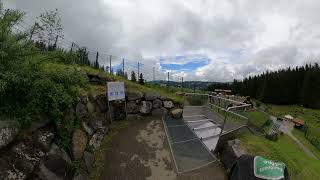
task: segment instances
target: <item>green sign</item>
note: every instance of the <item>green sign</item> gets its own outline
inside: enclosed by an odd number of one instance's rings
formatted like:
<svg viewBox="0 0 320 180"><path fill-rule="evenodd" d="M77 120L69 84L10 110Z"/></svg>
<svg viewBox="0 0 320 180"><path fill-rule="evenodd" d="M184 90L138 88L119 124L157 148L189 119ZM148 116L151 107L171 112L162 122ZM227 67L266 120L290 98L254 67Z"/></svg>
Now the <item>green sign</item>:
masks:
<svg viewBox="0 0 320 180"><path fill-rule="evenodd" d="M272 180L278 180L284 178L284 174L285 164L281 162L275 162L271 160L266 159L260 156L256 156L254 159L254 175L258 178Z"/></svg>

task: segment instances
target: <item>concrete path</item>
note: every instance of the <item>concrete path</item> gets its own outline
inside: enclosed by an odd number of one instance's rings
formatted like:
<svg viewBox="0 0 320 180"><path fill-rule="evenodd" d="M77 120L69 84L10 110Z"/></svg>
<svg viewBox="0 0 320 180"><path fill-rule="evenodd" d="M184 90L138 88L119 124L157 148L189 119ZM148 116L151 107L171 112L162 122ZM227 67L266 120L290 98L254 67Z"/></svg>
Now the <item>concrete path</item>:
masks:
<svg viewBox="0 0 320 180"><path fill-rule="evenodd" d="M284 120L282 126L281 124L280 131L281 131L295 141L298 146L310 157L317 159L317 157L305 146L292 134L292 131L294 127L294 123L289 121ZM273 116L270 116L271 119L275 122L277 118Z"/></svg>
<svg viewBox="0 0 320 180"><path fill-rule="evenodd" d="M111 180L145 180L143 179L152 180L161 180L163 179L167 180L198 179L226 179L224 169L218 164L214 164L190 173L181 175L176 174L174 164L172 160L171 155L162 122L159 118L151 118L153 117L129 122L129 126L126 128L121 130L118 134L114 136L109 145L109 147L106 153L104 172L100 179L102 180L106 179Z"/></svg>

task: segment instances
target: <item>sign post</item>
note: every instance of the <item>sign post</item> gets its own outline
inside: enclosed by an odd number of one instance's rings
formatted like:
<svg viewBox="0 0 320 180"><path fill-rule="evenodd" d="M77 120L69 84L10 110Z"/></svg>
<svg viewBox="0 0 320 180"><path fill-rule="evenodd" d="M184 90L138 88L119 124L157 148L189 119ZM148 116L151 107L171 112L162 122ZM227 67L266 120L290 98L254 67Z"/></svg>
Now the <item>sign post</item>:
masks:
<svg viewBox="0 0 320 180"><path fill-rule="evenodd" d="M124 82L108 82L107 85L107 89L108 105L110 110L109 114L110 113L111 122L112 122L112 118L111 111L110 102L116 100L124 100L125 106L126 120L127 118L127 112L125 96L125 91Z"/></svg>

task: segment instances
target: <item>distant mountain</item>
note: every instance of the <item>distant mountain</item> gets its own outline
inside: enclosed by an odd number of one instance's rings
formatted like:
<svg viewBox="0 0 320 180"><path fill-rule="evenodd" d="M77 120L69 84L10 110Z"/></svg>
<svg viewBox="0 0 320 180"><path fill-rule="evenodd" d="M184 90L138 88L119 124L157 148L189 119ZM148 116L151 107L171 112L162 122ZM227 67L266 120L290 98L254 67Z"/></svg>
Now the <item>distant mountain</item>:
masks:
<svg viewBox="0 0 320 180"><path fill-rule="evenodd" d="M201 88L205 88L209 86L210 85L218 83L216 82L211 82L195 81L186 81L182 83L185 88L191 88L196 87L197 89ZM147 83L154 84L159 84L157 85L163 84L167 84L167 81L161 80L157 81L150 81ZM181 86L181 82L173 81L169 81L169 85L172 86L179 87Z"/></svg>

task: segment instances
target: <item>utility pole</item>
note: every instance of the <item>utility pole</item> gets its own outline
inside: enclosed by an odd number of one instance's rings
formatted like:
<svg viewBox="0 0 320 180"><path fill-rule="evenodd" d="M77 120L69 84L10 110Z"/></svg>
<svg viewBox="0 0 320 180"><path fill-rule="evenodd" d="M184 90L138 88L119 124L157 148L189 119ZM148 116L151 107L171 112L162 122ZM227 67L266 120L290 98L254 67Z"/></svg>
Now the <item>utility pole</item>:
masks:
<svg viewBox="0 0 320 180"><path fill-rule="evenodd" d="M138 61L138 75L137 75L139 78L140 74L139 65L140 63Z"/></svg>
<svg viewBox="0 0 320 180"><path fill-rule="evenodd" d="M99 54L97 50L96 57L95 68L99 69L99 64L98 62Z"/></svg>
<svg viewBox="0 0 320 180"><path fill-rule="evenodd" d="M183 92L183 77L182 75L181 88L181 92Z"/></svg>
<svg viewBox="0 0 320 180"><path fill-rule="evenodd" d="M168 76L167 87L169 87L169 73L168 71L167 76Z"/></svg>
<svg viewBox="0 0 320 180"><path fill-rule="evenodd" d="M110 75L112 73L111 68L112 63L111 65L112 58L112 55L110 55L109 63L110 63L109 69Z"/></svg>
<svg viewBox="0 0 320 180"><path fill-rule="evenodd" d="M153 67L153 81L155 81L155 67Z"/></svg>
<svg viewBox="0 0 320 180"><path fill-rule="evenodd" d="M124 63L124 59L123 57L123 61L122 65L123 63L122 72L123 78L125 73L124 70L124 66L125 68Z"/></svg>
<svg viewBox="0 0 320 180"><path fill-rule="evenodd" d="M195 84L193 84L194 94L195 92Z"/></svg>

